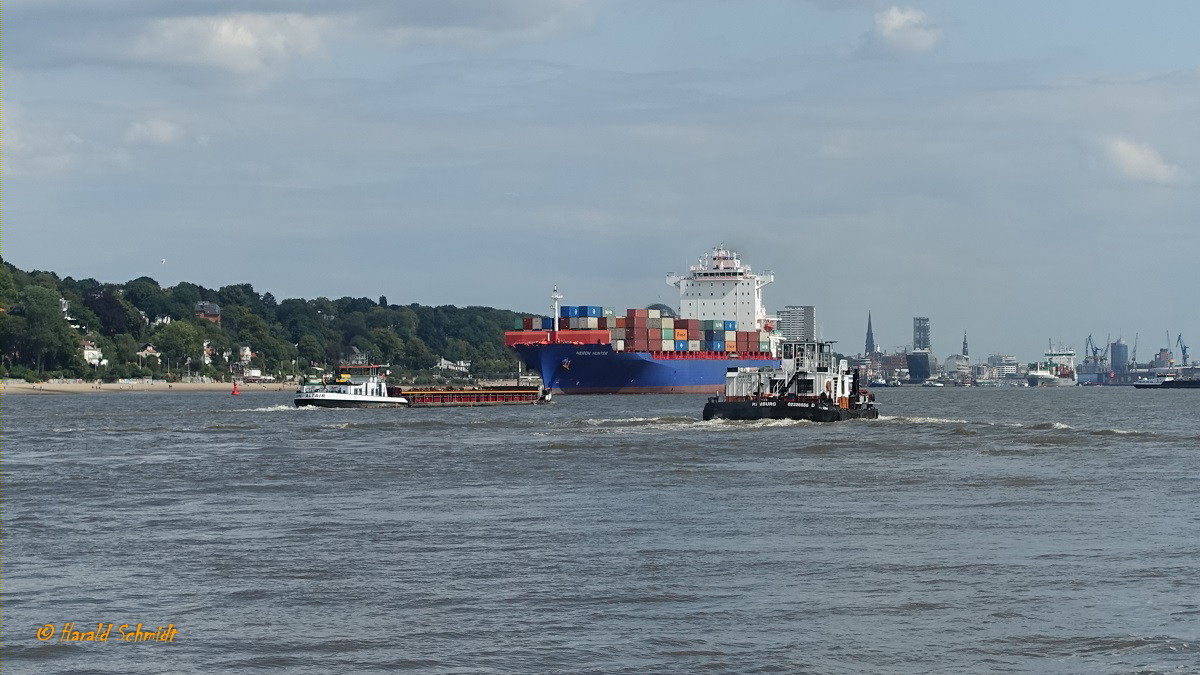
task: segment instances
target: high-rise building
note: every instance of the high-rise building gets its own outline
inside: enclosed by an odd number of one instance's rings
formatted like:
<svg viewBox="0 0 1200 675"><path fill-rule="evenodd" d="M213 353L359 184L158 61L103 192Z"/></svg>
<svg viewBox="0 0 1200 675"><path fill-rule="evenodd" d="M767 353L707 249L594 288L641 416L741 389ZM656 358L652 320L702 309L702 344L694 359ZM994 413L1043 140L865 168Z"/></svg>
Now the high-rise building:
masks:
<svg viewBox="0 0 1200 675"><path fill-rule="evenodd" d="M1129 346L1120 339L1119 339L1110 345L1110 357L1111 367L1114 373L1121 374L1128 372L1129 368Z"/></svg>
<svg viewBox="0 0 1200 675"><path fill-rule="evenodd" d="M931 350L929 317L914 317L913 322L913 349L920 349Z"/></svg>
<svg viewBox="0 0 1200 675"><path fill-rule="evenodd" d="M868 316L868 321L865 345L865 351L864 353L869 355L876 353L876 346L873 334L873 330L872 323L871 314L869 311Z"/></svg>
<svg viewBox="0 0 1200 675"><path fill-rule="evenodd" d="M779 312L780 325L778 330L785 339L812 341L816 340L815 331L815 307L808 305L801 306L789 305Z"/></svg>

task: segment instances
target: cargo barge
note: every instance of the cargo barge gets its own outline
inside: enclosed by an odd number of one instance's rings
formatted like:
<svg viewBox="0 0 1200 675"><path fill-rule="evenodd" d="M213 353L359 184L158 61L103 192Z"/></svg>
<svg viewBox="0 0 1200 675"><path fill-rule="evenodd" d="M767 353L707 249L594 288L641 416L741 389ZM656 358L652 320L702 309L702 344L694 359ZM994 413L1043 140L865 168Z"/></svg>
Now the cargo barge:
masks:
<svg viewBox="0 0 1200 675"><path fill-rule="evenodd" d="M371 364L360 358L355 361L341 364L333 378L303 383L297 391L293 402L296 407L355 408L463 407L549 403L550 393L541 387L509 386L466 388L417 388L406 390L398 386L391 386L386 383L388 364Z"/></svg>
<svg viewBox="0 0 1200 675"><path fill-rule="evenodd" d="M834 368L832 342L788 341L782 344L781 367L731 368L727 372L724 393L708 400L701 413L704 420L719 419L742 420L781 419L832 422L853 419L877 419L879 415L872 393L860 387L860 373L842 358Z"/></svg>
<svg viewBox="0 0 1200 675"><path fill-rule="evenodd" d="M620 315L611 306L560 306L557 288L552 296L553 310L551 317L525 317L514 330L505 333L506 345L514 350L526 367L540 374L545 390L570 394L635 393L717 394L722 390L728 368L779 366L774 322L766 314L762 300L762 288L774 280L773 274L756 275L735 253L721 245L707 254L684 275L668 275L667 283L680 289L679 317L660 309L629 309Z"/></svg>

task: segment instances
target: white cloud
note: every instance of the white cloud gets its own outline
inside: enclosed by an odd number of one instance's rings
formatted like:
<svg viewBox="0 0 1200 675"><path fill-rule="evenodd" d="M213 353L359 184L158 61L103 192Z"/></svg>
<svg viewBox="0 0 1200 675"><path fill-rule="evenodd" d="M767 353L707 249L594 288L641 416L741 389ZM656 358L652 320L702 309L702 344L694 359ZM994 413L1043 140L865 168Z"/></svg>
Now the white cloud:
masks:
<svg viewBox="0 0 1200 675"><path fill-rule="evenodd" d="M468 49L491 48L516 43L541 41L557 35L583 30L593 24L597 10L595 4L587 0L527 0L500 2L469 0L454 2L436 1L396 3L384 25L387 39L396 44L439 44Z"/></svg>
<svg viewBox="0 0 1200 675"><path fill-rule="evenodd" d="M133 55L138 59L174 64L183 64L215 67L242 75L270 75L297 57L314 53L323 48L325 35L335 22L329 19L298 14L250 14L245 13L217 16L199 16L159 19L152 22L148 30L137 38L132 47Z"/></svg>
<svg viewBox="0 0 1200 675"><path fill-rule="evenodd" d="M1110 137L1104 141L1105 155L1112 167L1127 177L1136 180L1165 184L1174 182L1179 176L1180 172L1177 166L1167 163L1158 151L1151 146L1120 137Z"/></svg>
<svg viewBox="0 0 1200 675"><path fill-rule="evenodd" d="M924 13L911 7L892 6L875 14L875 24L874 37L876 42L894 52L911 53L921 53L930 51L940 42L943 36L942 30L932 23Z"/></svg>
<svg viewBox="0 0 1200 675"><path fill-rule="evenodd" d="M133 122L129 127L124 136L125 142L165 145L173 143L181 137L182 130L179 126L168 121L159 119L150 119Z"/></svg>

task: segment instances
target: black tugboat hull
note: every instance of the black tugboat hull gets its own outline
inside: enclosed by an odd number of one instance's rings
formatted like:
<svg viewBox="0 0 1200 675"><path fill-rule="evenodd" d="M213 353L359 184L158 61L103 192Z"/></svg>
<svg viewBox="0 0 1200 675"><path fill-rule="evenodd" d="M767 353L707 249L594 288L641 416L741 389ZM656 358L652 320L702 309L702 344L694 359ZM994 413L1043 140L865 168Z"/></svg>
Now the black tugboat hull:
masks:
<svg viewBox="0 0 1200 675"><path fill-rule="evenodd" d="M805 420L816 422L833 422L852 419L877 419L879 415L878 409L873 407L854 409L818 406L784 401L709 401L703 409L703 420L710 420L715 418L746 421L769 419Z"/></svg>

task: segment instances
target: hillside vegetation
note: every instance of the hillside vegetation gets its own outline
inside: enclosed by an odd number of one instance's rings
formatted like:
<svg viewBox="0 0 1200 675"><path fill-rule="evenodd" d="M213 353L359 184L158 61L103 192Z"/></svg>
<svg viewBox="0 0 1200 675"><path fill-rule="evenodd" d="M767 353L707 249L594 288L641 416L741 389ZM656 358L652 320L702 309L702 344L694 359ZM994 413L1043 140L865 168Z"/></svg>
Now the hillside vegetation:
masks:
<svg viewBox="0 0 1200 675"><path fill-rule="evenodd" d="M356 347L377 362L391 363L396 371L415 373L433 368L440 357L453 361L470 361L474 373L511 372L516 369L516 358L504 348L503 333L522 314L486 307L390 305L386 298L292 299L277 300L270 292L260 293L247 283L211 289L184 281L168 288L146 276L115 284L60 276L50 271L24 271L0 260L0 344L4 376L37 379L59 377L112 380L131 377L201 375L224 379L242 367L238 357L245 346L254 354L248 367L283 378L311 366L330 367ZM220 323L196 316L199 302L219 305ZM83 355L86 342L98 348L108 364L89 364ZM147 343L161 354L157 358L144 355Z"/></svg>

